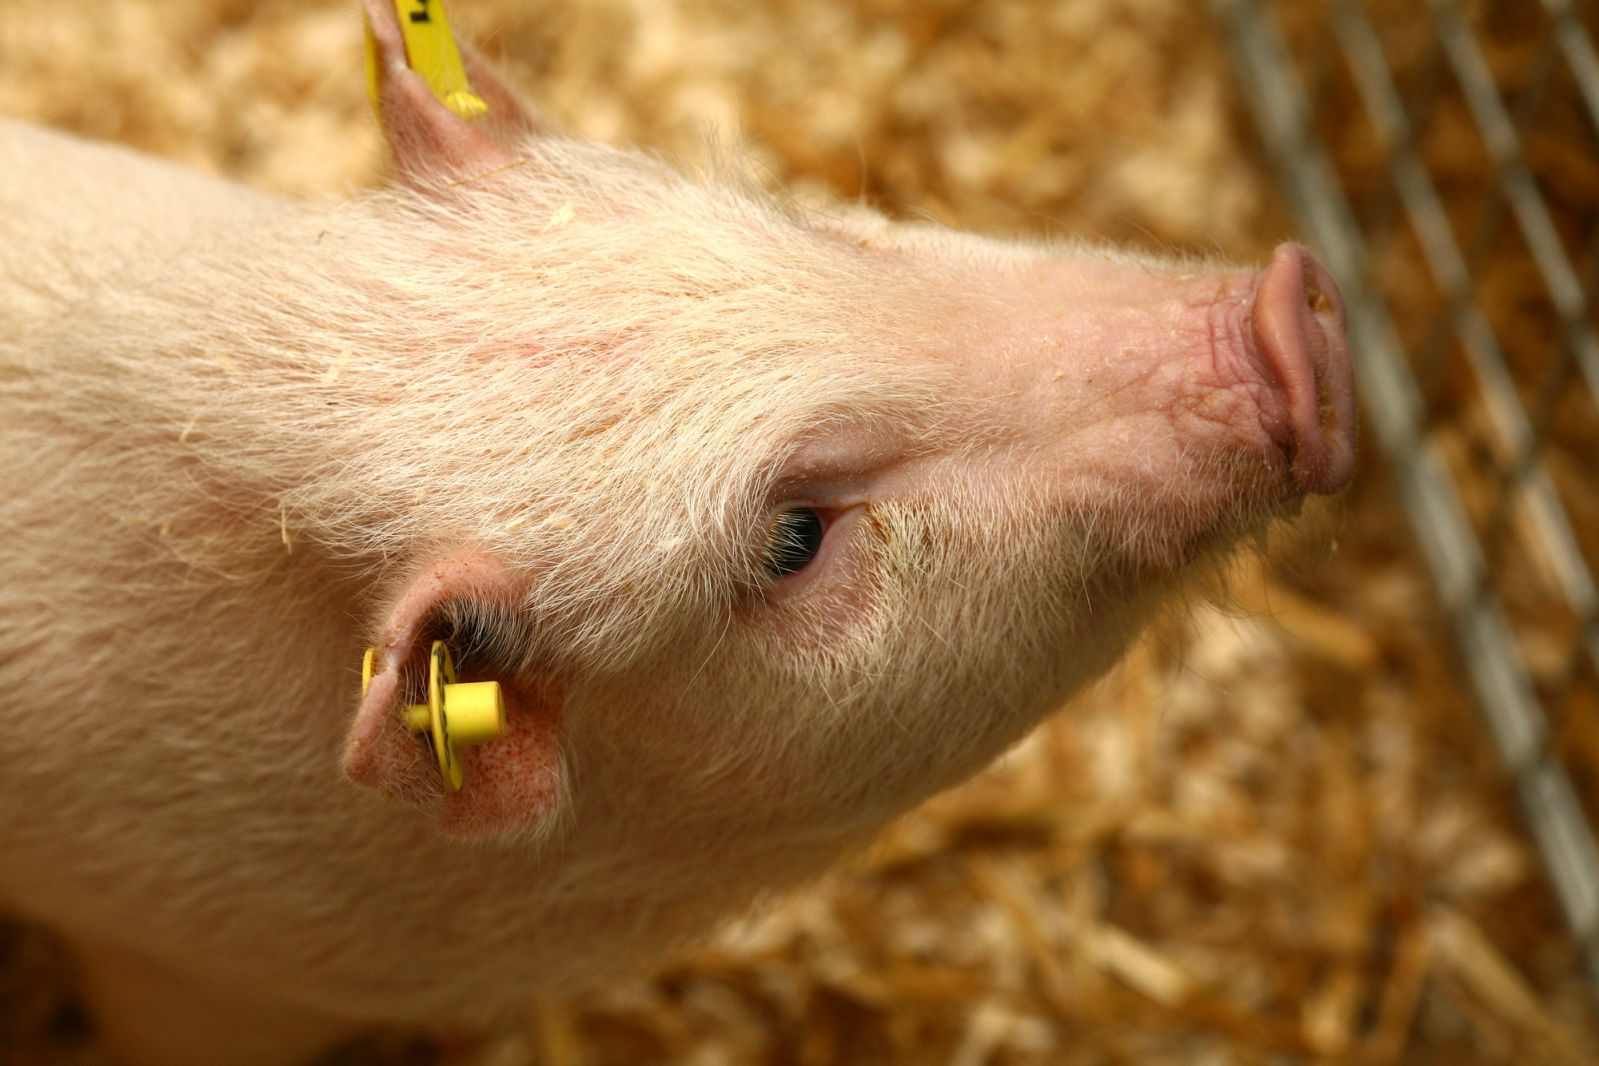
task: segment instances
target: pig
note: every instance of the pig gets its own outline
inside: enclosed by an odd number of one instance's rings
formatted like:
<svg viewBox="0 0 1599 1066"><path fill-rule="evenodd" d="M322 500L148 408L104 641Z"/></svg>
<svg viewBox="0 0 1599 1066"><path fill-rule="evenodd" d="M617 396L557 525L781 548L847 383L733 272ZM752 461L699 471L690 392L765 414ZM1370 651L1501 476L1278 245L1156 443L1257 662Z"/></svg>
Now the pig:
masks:
<svg viewBox="0 0 1599 1066"><path fill-rule="evenodd" d="M767 893L801 883L923 798L976 772L1110 664L1186 576L1351 479L1357 427L1339 289L1305 248L1284 243L1262 270L1157 258L1076 242L1003 241L889 219L864 207L804 209L728 172L696 180L647 155L565 138L469 51L466 67L491 116L471 123L440 104L408 64L392 3L366 0L396 184L333 207L290 202L122 150L19 124L0 123L0 692L0 905L57 930L79 960L86 999L112 1050L128 1063L298 1064L367 1025L480 1024L536 995L578 989L645 966ZM506 701L503 737L465 750L463 787L447 789L428 741L405 728L435 639L451 648L463 681L498 681ZM371 683L362 694L357 664L375 647Z"/></svg>

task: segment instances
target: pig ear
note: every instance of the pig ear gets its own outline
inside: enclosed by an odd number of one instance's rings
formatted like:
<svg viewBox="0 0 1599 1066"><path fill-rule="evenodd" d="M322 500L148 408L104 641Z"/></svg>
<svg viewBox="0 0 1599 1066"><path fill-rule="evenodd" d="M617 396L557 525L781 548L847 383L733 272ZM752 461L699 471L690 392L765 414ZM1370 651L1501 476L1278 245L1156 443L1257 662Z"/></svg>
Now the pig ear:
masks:
<svg viewBox="0 0 1599 1066"><path fill-rule="evenodd" d="M489 557L459 552L422 569L395 596L377 647L372 676L346 737L342 768L352 781L413 804L435 816L440 830L455 837L486 838L548 833L560 819L565 776L560 749L561 692L550 680L522 674L498 676L463 657L456 662L460 682L499 681L505 704L505 732L497 739L461 750L463 778L461 789L448 793L429 740L410 733L405 724L405 705L425 700L426 661L434 639L450 640L453 618L506 616L522 601L525 587L499 563Z"/></svg>
<svg viewBox="0 0 1599 1066"><path fill-rule="evenodd" d="M503 146L511 146L523 139L556 133L555 124L524 96L503 81L490 62L465 41L457 43L467 76L473 87L489 107L489 113L481 122L490 136Z"/></svg>
<svg viewBox="0 0 1599 1066"><path fill-rule="evenodd" d="M461 117L439 100L411 65L393 0L362 0L370 37L371 59L376 86L378 110L397 170L407 181L419 185L434 177L469 178L508 166L516 159L511 147L517 138L540 131L540 125L514 92L500 81L476 52L461 47L463 65L474 90L489 106L489 116L474 122Z"/></svg>

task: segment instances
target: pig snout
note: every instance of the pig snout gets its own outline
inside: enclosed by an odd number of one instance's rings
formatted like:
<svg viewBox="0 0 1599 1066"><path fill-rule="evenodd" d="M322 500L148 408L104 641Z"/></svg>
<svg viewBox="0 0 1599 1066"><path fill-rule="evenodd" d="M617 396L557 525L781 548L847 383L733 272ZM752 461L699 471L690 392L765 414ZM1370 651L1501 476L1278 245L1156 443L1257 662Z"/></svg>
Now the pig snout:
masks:
<svg viewBox="0 0 1599 1066"><path fill-rule="evenodd" d="M1290 458L1292 477L1303 491L1320 494L1333 494L1345 486L1353 474L1355 427L1353 376L1345 330L1344 306L1338 287L1327 270L1301 246L1287 242L1276 249L1256 288L1247 341L1282 393L1286 408L1279 422L1269 427L1272 437Z"/></svg>
<svg viewBox="0 0 1599 1066"><path fill-rule="evenodd" d="M1002 312L975 312L970 319L987 328L963 349L966 389L990 402L989 421L1004 424L1055 486L1053 506L1065 514L1108 514L1129 527L1112 550L1138 569L1176 571L1208 547L1224 547L1242 533L1292 511L1306 493L1333 495L1346 485L1353 474L1357 421L1342 298L1330 274L1303 247L1281 244L1264 270L1239 270L1090 252L1067 255L1004 276L1014 296L992 299Z"/></svg>

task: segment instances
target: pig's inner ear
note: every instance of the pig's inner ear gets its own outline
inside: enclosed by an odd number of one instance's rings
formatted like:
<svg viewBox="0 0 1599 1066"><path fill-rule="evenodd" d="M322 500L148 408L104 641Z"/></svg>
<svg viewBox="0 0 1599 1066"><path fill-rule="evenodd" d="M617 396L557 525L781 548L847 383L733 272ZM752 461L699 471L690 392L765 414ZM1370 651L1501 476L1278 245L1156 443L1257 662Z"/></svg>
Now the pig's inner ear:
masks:
<svg viewBox="0 0 1599 1066"><path fill-rule="evenodd" d="M560 737L562 692L552 679L512 663L506 644L515 640L514 610L522 591L514 577L492 560L478 555L457 555L435 563L418 574L394 600L376 650L372 677L345 739L344 771L354 781L432 812L441 831L454 836L485 838L539 835L559 824L564 780ZM499 738L459 750L463 781L459 791L447 790L430 736L413 734L406 721L406 707L427 702L428 660L434 640L443 640L456 661L457 681L499 683L505 704L505 730Z"/></svg>
<svg viewBox="0 0 1599 1066"><path fill-rule="evenodd" d="M508 141L537 129L538 123L526 112L515 95L490 73L488 66L469 50L463 50L463 63L475 90L490 107L489 117L474 122L461 117L439 100L410 63L394 4L388 0L362 0L371 36L374 68L378 83L378 109L396 169L409 182L418 186L440 178L456 181L478 177L512 164L515 157Z"/></svg>

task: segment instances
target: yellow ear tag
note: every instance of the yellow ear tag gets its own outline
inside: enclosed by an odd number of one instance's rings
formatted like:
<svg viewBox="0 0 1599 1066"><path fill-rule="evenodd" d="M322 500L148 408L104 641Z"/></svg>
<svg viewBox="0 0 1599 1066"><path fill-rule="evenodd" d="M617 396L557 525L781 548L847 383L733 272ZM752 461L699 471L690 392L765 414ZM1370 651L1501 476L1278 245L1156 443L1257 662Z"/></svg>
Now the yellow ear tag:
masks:
<svg viewBox="0 0 1599 1066"><path fill-rule="evenodd" d="M472 90L454 38L443 8L442 0L393 0L410 64L413 70L422 77L437 98L461 118L472 121L487 115L490 109L486 102ZM366 71L370 103L381 121L380 91L381 87L375 40L368 26L365 38Z"/></svg>
<svg viewBox="0 0 1599 1066"><path fill-rule="evenodd" d="M459 753L461 748L494 740L503 735L505 727L503 695L500 684L494 681L458 683L450 655L444 641L434 641L429 656L428 702L424 705L409 705L405 712L405 724L413 734L428 734L447 790L452 792L461 788L463 773ZM376 649L367 648L362 662L362 692L364 697L373 673Z"/></svg>

